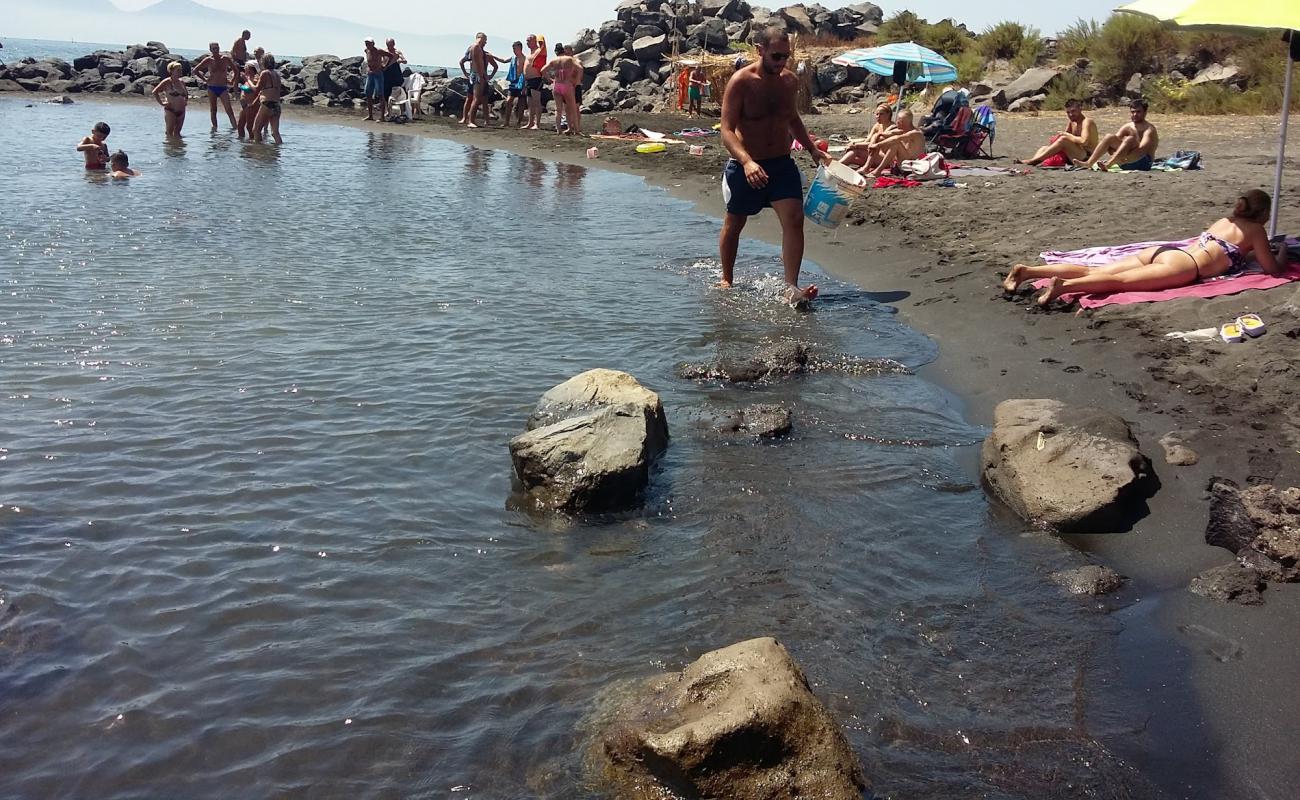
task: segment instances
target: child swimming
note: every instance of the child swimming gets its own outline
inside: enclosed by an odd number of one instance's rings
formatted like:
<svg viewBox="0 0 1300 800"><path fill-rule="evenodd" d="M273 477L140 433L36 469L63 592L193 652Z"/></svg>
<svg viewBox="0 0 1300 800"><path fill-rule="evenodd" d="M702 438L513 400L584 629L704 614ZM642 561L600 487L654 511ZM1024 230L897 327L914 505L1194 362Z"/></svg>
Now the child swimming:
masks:
<svg viewBox="0 0 1300 800"><path fill-rule="evenodd" d="M130 168L128 156L124 151L119 150L110 155L109 161L111 172L109 176L115 179L123 179L140 176L140 172Z"/></svg>

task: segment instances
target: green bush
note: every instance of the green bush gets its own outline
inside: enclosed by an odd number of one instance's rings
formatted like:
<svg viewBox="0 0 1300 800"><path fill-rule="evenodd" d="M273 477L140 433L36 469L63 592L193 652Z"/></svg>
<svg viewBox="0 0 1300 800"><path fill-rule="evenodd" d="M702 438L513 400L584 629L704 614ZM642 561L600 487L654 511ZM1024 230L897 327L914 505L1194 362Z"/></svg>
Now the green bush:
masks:
<svg viewBox="0 0 1300 800"><path fill-rule="evenodd" d="M1175 44L1173 37L1156 20L1132 14L1113 14L1102 27L1100 35L1094 49L1094 70L1098 78L1104 85L1116 88L1123 87L1134 73L1148 74L1159 69L1164 59L1172 54Z"/></svg>
<svg viewBox="0 0 1300 800"><path fill-rule="evenodd" d="M1043 104L1045 110L1059 111L1064 109L1066 101L1070 99L1083 100L1090 95L1089 82L1082 73L1071 70L1061 72L1047 93L1047 97Z"/></svg>
<svg viewBox="0 0 1300 800"><path fill-rule="evenodd" d="M1027 27L1017 50L1012 60L1013 66L1022 71L1035 67L1044 54L1045 46L1040 32L1037 28Z"/></svg>
<svg viewBox="0 0 1300 800"><path fill-rule="evenodd" d="M978 44L981 52L987 60L1004 59L1009 60L1015 58L1020 49L1025 38L1026 29L1018 23L1007 21L1003 21L992 27L985 30L978 38Z"/></svg>
<svg viewBox="0 0 1300 800"><path fill-rule="evenodd" d="M894 42L921 42L925 37L927 26L926 22L910 11L901 11L883 21L877 33L877 41L882 44Z"/></svg>
<svg viewBox="0 0 1300 800"><path fill-rule="evenodd" d="M1080 19L1060 32L1058 39L1058 59L1062 61L1071 61L1081 58L1091 58L1101 33L1101 25L1092 19Z"/></svg>
<svg viewBox="0 0 1300 800"><path fill-rule="evenodd" d="M938 23L926 26L921 41L925 46L949 58L950 61L959 54L966 52L973 43L973 39L964 31L956 26L949 20L943 20Z"/></svg>
<svg viewBox="0 0 1300 800"><path fill-rule="evenodd" d="M956 69L958 74L958 81L967 85L982 78L985 71L985 62L983 57L976 49L972 48L955 55L948 56L948 59Z"/></svg>
<svg viewBox="0 0 1300 800"><path fill-rule="evenodd" d="M1246 115L1275 114L1280 110L1282 101L1281 88L1272 86L1253 87L1244 92L1218 84L1210 83L1194 85L1184 80L1174 80L1161 76L1151 82L1148 97L1152 111L1159 113L1176 113L1202 115L1242 114Z"/></svg>

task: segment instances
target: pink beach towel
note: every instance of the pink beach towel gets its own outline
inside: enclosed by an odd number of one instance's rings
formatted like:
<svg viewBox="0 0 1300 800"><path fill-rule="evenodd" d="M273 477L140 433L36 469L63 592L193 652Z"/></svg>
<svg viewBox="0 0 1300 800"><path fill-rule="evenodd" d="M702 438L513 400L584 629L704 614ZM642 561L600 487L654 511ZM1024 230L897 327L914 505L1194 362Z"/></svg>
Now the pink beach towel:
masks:
<svg viewBox="0 0 1300 800"><path fill-rule="evenodd" d="M1252 260L1243 273L1216 278L1182 287L1152 292L1123 292L1108 294L1067 294L1060 297L1066 303L1077 301L1082 308L1164 301L1185 297L1209 298L1233 294L1252 289L1260 290L1272 288L1300 279L1300 264L1292 265L1289 271L1279 276L1266 275ZM1195 242L1194 238L1176 242L1144 242L1125 245L1088 248L1072 251L1048 251L1040 254L1045 263L1070 263L1091 266L1099 266L1139 252L1149 247L1162 246L1186 247ZM1288 246L1300 246L1300 239L1287 238ZM1034 283L1035 287L1045 287L1049 281L1041 280Z"/></svg>

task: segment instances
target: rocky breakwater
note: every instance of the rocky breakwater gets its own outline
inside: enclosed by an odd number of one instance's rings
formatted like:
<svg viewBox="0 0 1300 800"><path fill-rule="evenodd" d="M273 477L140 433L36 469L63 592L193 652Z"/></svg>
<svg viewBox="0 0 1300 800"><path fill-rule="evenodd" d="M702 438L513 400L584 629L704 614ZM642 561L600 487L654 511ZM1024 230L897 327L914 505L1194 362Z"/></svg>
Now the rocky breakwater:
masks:
<svg viewBox="0 0 1300 800"><path fill-rule="evenodd" d="M1071 532L1106 532L1120 530L1145 513L1145 501L1159 487L1149 459L1141 452L1125 420L1101 409L1068 406L1055 400L1007 400L995 408L994 428L982 447L982 475L988 490L1024 519L1057 530Z"/></svg>
<svg viewBox="0 0 1300 800"><path fill-rule="evenodd" d="M183 56L171 53L163 42L132 45L121 51L97 51L77 58L71 63L59 58L39 60L28 58L16 63L0 66L0 91L27 92L46 92L58 94L72 94L86 92L103 92L147 95L167 74L167 65L173 61L180 62L188 86L197 87L199 82L191 76L191 62Z"/></svg>
<svg viewBox="0 0 1300 800"><path fill-rule="evenodd" d="M577 33L570 43L584 68L584 112L599 113L620 110L653 111L676 105L676 87L670 80L675 68L670 60L675 48L678 55L733 53L732 43L748 42L752 31L767 24L780 24L790 33L849 41L875 32L883 17L880 7L866 2L831 10L817 4L795 5L773 11L741 0L701 0L697 2L658 0L624 0L615 9L616 18ZM828 65L824 82L819 72L816 85L819 93L835 90L856 79L860 84L868 79L865 71Z"/></svg>
<svg viewBox="0 0 1300 800"><path fill-rule="evenodd" d="M555 511L572 514L620 509L635 505L644 493L654 460L665 449L669 437L666 417L659 396L625 372L596 368L576 376L544 393L527 423L527 432L509 441L511 456L526 508L539 511Z"/></svg>
<svg viewBox="0 0 1300 800"><path fill-rule="evenodd" d="M680 672L654 679L615 709L598 742L597 763L601 765L599 780L609 785L614 796L631 800L658 800L665 797L706 797L739 800L785 800L789 798L820 798L824 800L861 800L868 786L857 759L831 715L811 691L806 677L782 645L772 638L758 638L707 653Z"/></svg>

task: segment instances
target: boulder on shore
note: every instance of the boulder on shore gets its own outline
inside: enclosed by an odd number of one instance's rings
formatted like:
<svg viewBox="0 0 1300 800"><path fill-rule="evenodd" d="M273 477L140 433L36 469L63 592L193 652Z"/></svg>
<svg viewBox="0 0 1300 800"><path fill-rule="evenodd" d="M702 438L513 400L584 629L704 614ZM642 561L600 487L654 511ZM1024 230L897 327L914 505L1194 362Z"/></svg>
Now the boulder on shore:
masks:
<svg viewBox="0 0 1300 800"><path fill-rule="evenodd" d="M1204 571L1193 579L1188 587L1191 592L1223 603L1235 603L1243 605L1260 605L1264 604L1263 590L1268 586L1257 572L1236 563L1231 563Z"/></svg>
<svg viewBox="0 0 1300 800"><path fill-rule="evenodd" d="M1097 565L1088 565L1073 569L1054 572L1048 577L1071 594L1096 596L1109 593L1121 588L1126 579L1108 567Z"/></svg>
<svg viewBox="0 0 1300 800"><path fill-rule="evenodd" d="M668 429L660 398L627 373L598 368L581 374L545 392L527 423L528 432L512 439L509 445L515 472L533 509L577 513L619 509L634 505L647 485L652 462L667 445Z"/></svg>
<svg viewBox="0 0 1300 800"><path fill-rule="evenodd" d="M1267 580L1275 582L1300 582L1300 488L1278 489L1270 485L1256 485L1243 490L1229 479L1217 478L1210 483L1210 511L1204 538L1208 544L1224 548L1235 554L1242 565L1253 568Z"/></svg>
<svg viewBox="0 0 1300 800"><path fill-rule="evenodd" d="M987 489L1025 520L1040 523L1060 531L1101 532L1117 530L1136 518L1158 485L1148 458L1141 452L1126 422L1117 416L1101 409L1068 406L1056 400L1007 400L995 408L994 428L982 447L982 472Z"/></svg>
<svg viewBox="0 0 1300 800"><path fill-rule="evenodd" d="M829 712L811 692L808 680L786 650L773 638L757 638L707 653L680 672L652 680L641 693L622 705L600 738L606 779L613 787L615 796L629 800L656 800L669 796L728 798L732 800L786 800L790 798L818 798L822 800L861 800L868 785L857 759Z"/></svg>

